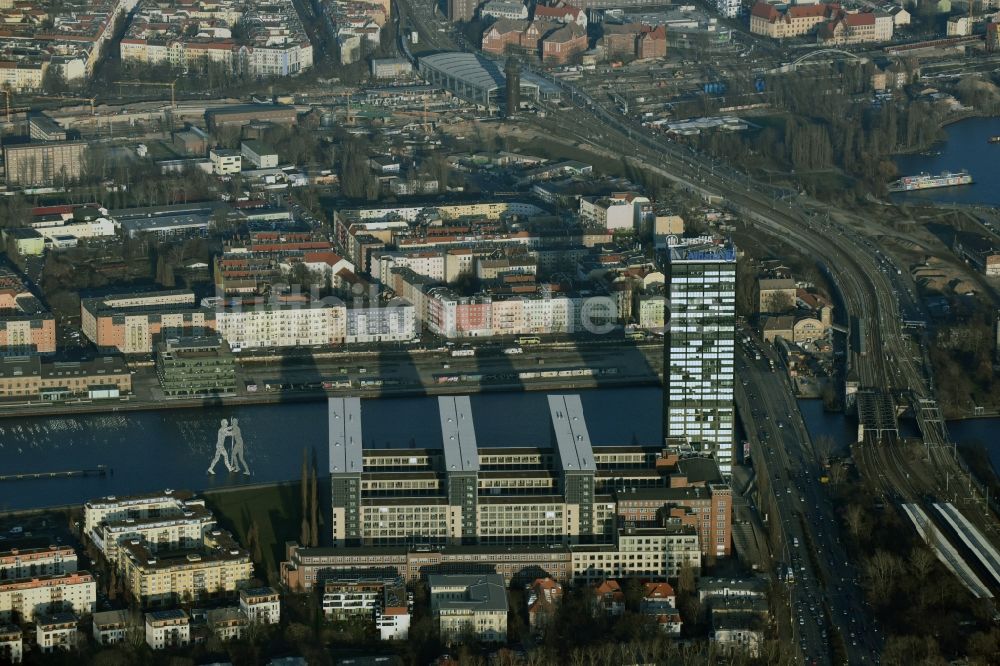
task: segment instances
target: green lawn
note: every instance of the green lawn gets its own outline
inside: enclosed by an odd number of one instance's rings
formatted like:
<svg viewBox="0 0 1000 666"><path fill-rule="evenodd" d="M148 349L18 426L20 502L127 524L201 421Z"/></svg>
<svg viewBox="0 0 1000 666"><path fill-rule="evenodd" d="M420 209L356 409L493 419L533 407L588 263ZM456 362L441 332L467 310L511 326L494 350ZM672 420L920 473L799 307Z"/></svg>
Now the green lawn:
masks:
<svg viewBox="0 0 1000 666"><path fill-rule="evenodd" d="M302 517L300 491L301 483L291 482L285 484L228 491L204 492L207 506L217 515L220 526L231 531L242 545L248 546L248 532L252 521L256 521L261 543L263 562L257 564L256 576L273 584L278 582L279 564L285 556L284 545L286 541L298 540Z"/></svg>

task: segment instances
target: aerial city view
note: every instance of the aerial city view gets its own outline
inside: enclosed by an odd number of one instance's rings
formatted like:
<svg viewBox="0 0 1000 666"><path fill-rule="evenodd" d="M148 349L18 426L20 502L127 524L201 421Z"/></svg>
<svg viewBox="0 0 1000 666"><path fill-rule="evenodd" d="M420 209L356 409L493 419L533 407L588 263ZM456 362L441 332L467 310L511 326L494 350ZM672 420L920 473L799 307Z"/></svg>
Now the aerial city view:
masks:
<svg viewBox="0 0 1000 666"><path fill-rule="evenodd" d="M319 666L998 665L1000 654L1000 0L443 0L0 0L0 664Z"/></svg>

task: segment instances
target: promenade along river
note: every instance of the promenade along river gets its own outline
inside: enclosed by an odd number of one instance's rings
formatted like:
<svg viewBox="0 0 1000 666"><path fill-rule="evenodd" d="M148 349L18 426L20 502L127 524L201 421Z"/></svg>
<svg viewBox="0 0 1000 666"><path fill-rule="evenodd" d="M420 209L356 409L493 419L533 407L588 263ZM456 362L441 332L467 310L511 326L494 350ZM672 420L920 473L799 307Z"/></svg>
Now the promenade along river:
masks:
<svg viewBox="0 0 1000 666"><path fill-rule="evenodd" d="M187 409L71 416L0 419L0 474L78 470L105 465L114 471L107 476L0 481L0 511L80 503L94 497L146 492L166 488L183 488L197 491L254 483L296 480L300 475L303 448L315 455L319 470L327 470L327 411L325 401L230 408ZM655 387L605 388L580 391L586 413L587 424L594 445L656 444L660 439L662 416L662 391ZM485 447L522 446L550 446L547 396L541 392L483 393L471 396L478 443ZM363 432L367 447L439 448L441 437L436 397L370 399L362 402ZM238 418L251 475L228 474L220 463L214 477L205 472L213 456L220 420ZM853 421L838 414L824 413L820 401L800 401L812 437L828 434L843 451L856 431ZM952 432L961 440L978 439L990 444L994 465L1000 467L1000 446L992 436L1000 422L995 419L952 424Z"/></svg>

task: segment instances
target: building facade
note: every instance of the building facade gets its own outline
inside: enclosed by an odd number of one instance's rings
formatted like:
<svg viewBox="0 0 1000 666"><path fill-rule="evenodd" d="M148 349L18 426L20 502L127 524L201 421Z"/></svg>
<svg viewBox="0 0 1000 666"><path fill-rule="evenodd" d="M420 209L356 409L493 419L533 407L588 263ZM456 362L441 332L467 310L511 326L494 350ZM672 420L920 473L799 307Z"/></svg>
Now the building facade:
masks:
<svg viewBox="0 0 1000 666"><path fill-rule="evenodd" d="M23 622L33 622L37 616L52 612L71 611L81 614L93 612L96 599L96 583L90 573L85 571L76 571L71 573L37 576L33 577L0 581L0 620L9 621L16 617Z"/></svg>
<svg viewBox="0 0 1000 666"><path fill-rule="evenodd" d="M21 144L12 144L4 146L4 154L7 184L11 186L28 187L36 187L72 184L81 178L86 161L84 157L89 145L83 141L57 141L53 142L32 142Z"/></svg>
<svg viewBox="0 0 1000 666"><path fill-rule="evenodd" d="M236 377L235 358L227 342L218 336L200 337L169 338L156 344L156 366L157 378L166 397L223 394L231 394L236 392Z"/></svg>
<svg viewBox="0 0 1000 666"><path fill-rule="evenodd" d="M671 322L665 334L665 366L666 384L664 413L665 421L664 433L666 438L680 438L696 449L714 455L723 474L729 475L734 461L734 380L736 248L730 244L719 245L695 243L672 248L669 261Z"/></svg>

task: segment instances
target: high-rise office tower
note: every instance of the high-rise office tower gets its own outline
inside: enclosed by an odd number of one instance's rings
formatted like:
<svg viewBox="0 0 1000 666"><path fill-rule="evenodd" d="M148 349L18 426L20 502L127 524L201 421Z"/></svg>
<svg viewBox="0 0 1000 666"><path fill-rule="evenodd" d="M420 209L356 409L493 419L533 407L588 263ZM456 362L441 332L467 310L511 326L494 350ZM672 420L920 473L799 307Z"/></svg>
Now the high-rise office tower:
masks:
<svg viewBox="0 0 1000 666"><path fill-rule="evenodd" d="M718 244L702 240L672 247L669 251L670 313L666 326L664 358L665 374L664 437L686 439L694 448L714 455L723 474L730 475L734 458L734 371L736 255L734 246L729 242Z"/></svg>

